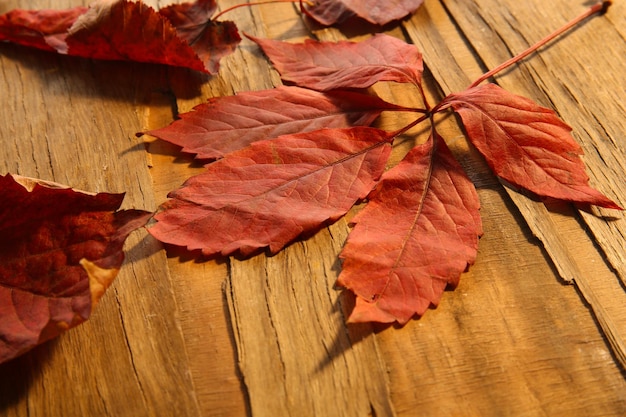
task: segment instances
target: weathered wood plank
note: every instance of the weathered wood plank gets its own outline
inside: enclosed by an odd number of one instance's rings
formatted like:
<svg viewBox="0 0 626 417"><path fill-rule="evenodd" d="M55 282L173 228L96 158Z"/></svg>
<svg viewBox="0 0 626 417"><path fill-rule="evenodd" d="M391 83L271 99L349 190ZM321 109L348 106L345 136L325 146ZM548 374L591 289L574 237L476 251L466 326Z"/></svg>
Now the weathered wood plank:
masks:
<svg viewBox="0 0 626 417"><path fill-rule="evenodd" d="M618 29L626 25L626 7L622 2L613 4L605 16L593 18L526 61L514 70L497 77L498 82L555 109L559 115L573 127L573 134L585 151L584 159L593 184L623 206L625 202L623 173L626 166L626 152L621 139L626 126L623 116L626 112L623 97L625 92L626 76L622 70L626 54L626 42ZM491 67L504 58L511 51L521 51L533 42L584 10L583 4L574 11L555 2L535 7L512 6L508 14L493 13L496 2L473 2L463 6L457 2L448 6L467 36L477 45L493 42L502 45L498 48L476 48L486 64ZM594 210L590 213L581 213L615 269L624 277L625 256L622 243L626 230L623 213L606 210ZM544 26L536 26L536 10L542 10L541 18L547 20ZM482 29L498 27L497 33L493 30L478 30L481 21L485 22ZM601 53L597 46L602 44Z"/></svg>
<svg viewBox="0 0 626 417"><path fill-rule="evenodd" d="M202 416L241 416L247 413L247 404L237 369L232 331L222 288L228 275L228 264L222 261L195 260L194 255L175 248L169 248L167 264L179 313L178 318L185 341L185 350L190 359L189 370ZM172 145L146 136L145 140L151 167L150 173L154 182L154 190L159 202L165 201L168 192L177 188L191 175L202 172L203 168L192 160L191 156L180 155L179 149ZM172 85L172 91L158 92L151 96L144 112L144 131L165 126L172 121L176 87Z"/></svg>
<svg viewBox="0 0 626 417"><path fill-rule="evenodd" d="M256 416L295 415L340 415L347 416L366 415L372 410L378 416L394 416L387 389L385 368L373 339L366 337L368 326L347 329L338 291L331 290L336 276L335 262L344 234L337 231L333 234L323 233L326 238L295 244L279 254L269 258L262 255L246 261L231 260L227 292L232 321L235 328L239 364L250 400L251 412ZM276 73L269 66L258 47L246 40L238 53L242 55L240 60L225 60L224 71L219 77L236 91L270 88L279 83ZM304 27L292 4L241 11L234 19L243 22L264 22L253 27L240 29L258 36L281 38L288 36L302 37ZM337 240L328 238L338 233ZM345 229L345 222L338 227Z"/></svg>
<svg viewBox="0 0 626 417"><path fill-rule="evenodd" d="M520 219L507 203L507 194L486 171L484 164L464 153L463 140L455 139L455 150L479 188L485 232L480 244L478 262L463 276L459 289L443 299L441 307L401 330L410 334L412 342L408 345L401 334L383 332L378 335L381 346L390 362L394 402L406 408L398 408L398 414L416 409L423 410L423 415L600 415L621 415L626 407L619 367L615 363L602 337L589 337L596 325L571 287L562 287L541 251L529 243L530 231ZM462 89L484 71L441 2L427 1L424 8L406 23L407 32L424 53L427 66L445 93ZM444 122L438 127L446 138L456 138L460 131ZM400 367L407 362L423 364L414 370ZM538 218L552 215L544 208ZM454 396L454 401L444 401L446 395ZM599 389L595 381L605 381Z"/></svg>
<svg viewBox="0 0 626 417"><path fill-rule="evenodd" d="M476 171L479 162L464 154L459 154L466 166L473 167L472 178L482 187L480 193L483 206L489 208L492 216L486 224L488 236L485 251L490 254L499 253L500 261L508 266L500 271L494 265L476 267L464 279L480 276L486 283L493 281L500 282L506 275L511 299L517 299L520 321L506 319L504 311L496 315L502 318L495 323L487 317L478 321L486 326L466 339L458 340L459 313L436 312L442 321L440 327L427 327L429 322L419 324L411 331L412 324L397 334L389 330L378 335L385 357L391 362L392 394L398 413L410 415L417 408L425 415L457 414L484 415L554 412L548 400L537 394L534 385L539 371L544 373L543 383L549 383L550 379L567 379L578 373L589 381L598 378L620 378L620 374L601 336L597 334L593 341L585 345L588 349L581 350L574 336L595 332L596 325L572 288L562 287L538 248L527 244L528 229L518 229L517 220L509 214L503 191L495 193L489 188L499 188L483 165L481 171ZM570 411L582 415L588 412L611 411L616 415L624 410L624 398L619 394L624 384L618 383L602 400L590 405L589 399L601 394L601 390L592 393L584 391L584 383L574 391L566 383L551 387L550 397L566 396L570 402ZM502 287L491 293L488 289L484 295L474 294L482 300L467 305L455 294L450 296L467 310L475 303L483 308L490 305L501 305ZM485 346L472 341L479 337L483 340L493 338L488 344L503 352L507 359L494 359L500 364L491 368L485 360ZM566 314L561 310L564 300L557 309L550 310L549 319L538 322L537 317L545 315L545 300L566 298L569 308ZM424 368L408 366L406 363L426 365L436 374L449 372L443 385L425 377ZM343 38L336 30L316 31L317 38L335 40ZM442 402L441 398L456 388L463 393L464 400ZM475 64L476 59L466 45L448 46L457 47L465 58ZM466 152L459 137L461 131L450 132L458 152ZM454 361L449 353L442 355L439 351L453 345L460 360ZM582 320L569 323L566 330L562 324L566 317L574 314ZM414 354L415 340L426 339L419 355ZM562 354L564 345L561 338L568 334L567 343L573 354ZM464 88L470 81L459 71L463 84L455 89ZM522 392L536 397L524 402ZM458 372L454 366L464 363L463 371ZM532 297L536 293L544 295L543 301ZM594 362L593 371L586 371L590 361ZM463 357L477 358L476 362L464 361ZM564 332L555 337L555 327ZM531 301L535 308L524 311ZM531 365L527 368L519 365L530 361ZM511 389L502 390L502 384L507 384ZM416 397L416 392L429 394ZM528 284L530 274L534 285ZM447 30L454 31L454 26L448 26ZM505 377L499 372L506 368ZM476 77L483 72L479 68ZM485 378L490 382L485 386Z"/></svg>
<svg viewBox="0 0 626 417"><path fill-rule="evenodd" d="M342 222L304 242L295 244L273 257L259 256L244 262L232 260L232 274L229 281L230 291L229 303L236 326L240 367L249 392L252 412L256 416L319 416L323 415L346 416L391 416L395 415L388 391L385 363L379 352L369 325L346 326L345 306L340 292L333 289L336 273L336 257L344 241L346 225Z"/></svg>
<svg viewBox="0 0 626 417"><path fill-rule="evenodd" d="M624 21L623 4L609 11L614 20L597 17L567 36L561 38L554 47L544 48L541 52L512 70L496 77L499 84L510 91L526 96L555 109L574 129L573 133L586 152L584 158L593 184L619 203L624 206L623 168L626 164L626 154L616 138L624 131L623 102L614 95L623 92L623 86L607 92L605 85L625 86L624 72L617 70L626 55L626 43L612 24ZM582 214L602 250L598 252L591 238L584 233L572 235L564 231L582 231L574 216L564 218L511 189L507 188L509 195L521 211L535 234L541 239L563 279L581 283L587 302L598 301L591 304L621 361L625 356L623 348L626 337L626 327L621 319L626 295L620 287L613 269L623 277L626 224L623 213L593 208L592 214ZM504 14L500 2L443 2L470 43L487 67L493 67L510 57L510 51L521 51L572 17L562 15L571 10L554 2L530 7L512 4ZM447 92L463 89L480 72L477 64L470 68L472 63L451 70L450 63L458 62L458 58L437 52L437 45L429 43L424 45L430 56L434 74ZM409 29L415 32L414 40L430 39L429 34L420 33L420 26L409 23ZM608 44L606 54L598 54L596 44ZM537 10L546 21L545 25L536 26ZM593 293L595 284L602 295ZM458 69L464 72L465 80L460 74ZM605 264L604 255L611 265Z"/></svg>

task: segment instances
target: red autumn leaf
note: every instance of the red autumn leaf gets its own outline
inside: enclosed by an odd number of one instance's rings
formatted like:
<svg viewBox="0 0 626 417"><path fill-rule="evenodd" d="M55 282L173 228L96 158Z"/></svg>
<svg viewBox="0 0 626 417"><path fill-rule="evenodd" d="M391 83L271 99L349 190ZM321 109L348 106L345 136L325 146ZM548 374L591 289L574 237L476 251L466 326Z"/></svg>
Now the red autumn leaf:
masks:
<svg viewBox="0 0 626 417"><path fill-rule="evenodd" d="M352 322L378 321L406 323L414 314L422 315L430 305L437 305L446 285L456 286L461 273L476 259L478 238L482 233L478 197L473 185L448 149L444 141L436 135L426 143L413 148L401 163L384 174L366 207L352 220L355 225L340 256L344 261L338 284L353 291L357 295L356 305L349 318Z"/></svg>
<svg viewBox="0 0 626 417"><path fill-rule="evenodd" d="M163 210L155 216L158 223L148 230L160 241L186 247L190 250L200 250L206 255L222 254L227 255L237 251L246 256L260 248L268 247L273 254L300 235L317 230L326 222L336 220L345 214L354 203L369 193L382 173L391 149L391 135L375 128L356 127L348 129L327 129L294 135L287 135L271 140L254 142L250 147L228 154L222 159L207 166L207 172L191 178L179 189L170 194L171 199L162 206Z"/></svg>
<svg viewBox="0 0 626 417"><path fill-rule="evenodd" d="M366 88L380 81L420 84L423 67L421 54L414 45L410 45L396 38L382 34L378 34L362 42L341 41L334 43L307 40L303 43L297 44L273 40L250 37L261 47L281 76L282 80L304 87L320 91L326 91L339 88Z"/></svg>
<svg viewBox="0 0 626 417"><path fill-rule="evenodd" d="M372 23L380 25L384 25L392 21L400 19L412 13L420 7L424 0L387 0L383 1L379 0L316 0L313 5L305 8L306 13L320 23L326 25L330 25L341 22L355 15Z"/></svg>
<svg viewBox="0 0 626 417"><path fill-rule="evenodd" d="M448 104L460 115L469 139L483 155L494 172L499 176L512 184L522 187L541 196L617 209L621 208L598 191L589 186L584 164L580 158L582 150L570 134L571 128L559 119L552 110L539 106L531 100L512 94L493 84L486 84L450 95L443 102Z"/></svg>
<svg viewBox="0 0 626 417"><path fill-rule="evenodd" d="M192 3L173 4L159 9L158 14L164 17L174 26L181 37L191 44L193 40L203 36L204 26L209 23L211 18L217 10L217 5L215 0L197 0Z"/></svg>
<svg viewBox="0 0 626 417"><path fill-rule="evenodd" d="M0 41L8 41L26 46L45 50L55 52L59 45L64 45L67 32L78 17L86 12L88 8L82 6L64 10L46 10L30 11L17 9L0 16Z"/></svg>
<svg viewBox="0 0 626 417"><path fill-rule="evenodd" d="M206 71L204 65L196 54L185 41L179 38L174 27L150 7L144 4L123 0L114 2L101 1L93 4L87 12L80 17L70 29L66 39L67 49L59 52L89 58L111 60L130 60L142 62L159 63L175 66L186 66L198 71Z"/></svg>
<svg viewBox="0 0 626 417"><path fill-rule="evenodd" d="M123 194L87 194L53 184L16 176L0 176L0 363L12 359L39 344L88 319L95 305L117 274L124 258L122 250L125 239L131 231L144 225L151 214L137 210L117 211L123 199Z"/></svg>
<svg viewBox="0 0 626 417"><path fill-rule="evenodd" d="M210 74L216 74L219 69L219 60L223 57L232 53L240 42L241 39L236 26L233 22L227 21L220 22L212 21L211 18L217 9L216 0L198 0L193 3L174 4L159 10L159 14L167 19L175 28L178 36L189 44L203 62L205 67Z"/></svg>
<svg viewBox="0 0 626 417"><path fill-rule="evenodd" d="M322 25L330 26L335 24L343 22L356 15L354 11L348 8L346 4L340 0L316 0L314 3L310 2L308 6L302 5L302 9L306 15L312 18Z"/></svg>
<svg viewBox="0 0 626 417"><path fill-rule="evenodd" d="M215 159L223 157L227 153L241 149L258 140L274 138L282 135L316 130L324 128L338 128L371 124L384 110L398 110L402 107L387 103L373 96L345 91L337 91L322 93L297 87L282 87L256 92L244 92L235 96L215 98L195 107L193 111L181 114L180 119L175 121L169 126L146 133L180 146L184 152L196 154L199 159Z"/></svg>
<svg viewBox="0 0 626 417"><path fill-rule="evenodd" d="M236 28L232 22L212 22L209 17L215 12L215 2L206 0L170 6L160 13L140 2L99 0L87 8L76 8L65 10L14 10L0 17L0 40L7 40L24 45L80 57L108 60L125 60L185 67L204 72L217 73L220 58L232 52L240 40Z"/></svg>

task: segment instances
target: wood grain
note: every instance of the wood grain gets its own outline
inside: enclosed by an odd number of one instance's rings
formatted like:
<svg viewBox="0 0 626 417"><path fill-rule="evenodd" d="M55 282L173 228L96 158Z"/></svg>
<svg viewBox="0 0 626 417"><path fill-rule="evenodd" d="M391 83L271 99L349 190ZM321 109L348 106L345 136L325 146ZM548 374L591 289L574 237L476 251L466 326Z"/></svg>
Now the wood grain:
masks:
<svg viewBox="0 0 626 417"><path fill-rule="evenodd" d="M476 264L462 278L458 289L445 293L440 305L402 328L344 324L352 300L333 286L340 269L337 257L349 231L349 216L271 257L261 254L249 259L203 259L175 248L164 248L144 231L133 233L126 246L127 259L116 281L87 323L0 367L0 415L15 416L382 416L624 415L626 411L626 381L623 374L626 330L624 289L626 232L623 214L603 210L579 211L564 205L547 205L500 184L465 138L455 116L437 118L437 130L444 137L478 189L485 230ZM75 59L0 43L0 171L52 180L90 191L127 192L124 206L153 210L188 177L204 169L188 155L181 155L175 146L134 133L162 126L207 98L269 88L281 83L277 74L254 44L246 39L234 54L224 59L219 76L208 77L184 70L145 65ZM364 25L324 29L302 18L297 7L287 3L235 10L226 16L251 35L294 41L311 37L325 40L362 39L375 29L412 42L425 54L425 87L431 103L452 91L461 90L484 71L520 51L585 8L567 1L428 0L413 17L382 29ZM592 184L624 205L624 87L626 5L616 1L604 17L596 17L495 79L502 87L555 109L574 130L575 139L583 146ZM17 7L60 8L89 3L77 0L10 0L0 3L0 14ZM415 90L384 84L373 90L393 102L416 103ZM409 131L395 147L391 164L397 162L413 143L424 140L424 128ZM384 115L378 125L388 128L404 122L397 115ZM222 10L239 0L219 0ZM160 7L171 2L154 0L146 3Z"/></svg>
<svg viewBox="0 0 626 417"><path fill-rule="evenodd" d="M24 360L37 370L27 377L16 396L5 401L15 404L15 412L22 415L160 415L167 409L176 414L198 415L198 403L188 371L189 363L178 318L178 311L163 252L155 241L147 237L145 231L133 234L127 244L127 262L89 322L51 344L42 347ZM3 74L1 95L4 99L0 138L2 171L51 180L89 191L127 192L124 207L154 209L156 205L144 149L133 134L142 127L135 106L135 98L159 78L146 77L146 66L94 62L29 51L12 45L3 44L0 59ZM11 379L3 378L3 391L10 389Z"/></svg>
<svg viewBox="0 0 626 417"><path fill-rule="evenodd" d="M556 110L559 115L574 128L573 134L585 151L584 158L592 183L624 207L623 169L626 164L626 156L623 145L616 139L625 128L623 119L624 105L616 96L626 83L623 72L611 70L616 65L614 57L625 57L626 43L613 25L618 21L623 23L624 5L620 3L607 14L615 20L596 17L559 40L558 44L525 61L514 71L508 71L497 77L497 82L509 91L529 97ZM626 359L626 327L622 318L626 295L619 281L624 275L624 251L623 238L626 234L626 224L623 213L593 208L591 214L580 212L595 240L595 244L579 224L574 212L562 217L559 208L552 211L543 204L532 200L507 187L509 195L519 209L536 236L540 238L563 279L567 281L574 280L593 309L620 361ZM548 33L551 29L542 27L543 33L538 33L531 10L540 10L556 22L549 24L555 29L574 16L563 16L563 9L552 3L535 8L511 7L508 14L494 13L496 2L444 2L454 22L467 36L483 63L483 67L493 67L508 58L509 51L521 51ZM438 54L439 62L432 63L437 80L446 80L446 92L463 89L479 72L478 66L460 65L468 76L460 80L458 70L449 71L449 62L455 60L451 55ZM414 39L422 38L424 26L407 24L415 33ZM606 42L609 53L598 56L596 45ZM433 43L428 43L425 50L434 55L437 48ZM609 92L603 87L612 84L620 87ZM502 45L497 48L485 48L480 45ZM610 70L592 70L592 65ZM448 28L449 40L453 32Z"/></svg>
<svg viewBox="0 0 626 417"><path fill-rule="evenodd" d="M345 223L320 233L309 241L295 244L273 257L259 256L244 262L232 261L229 303L237 330L237 343L241 370L249 393L253 415L264 416L286 415L303 416L333 415L338 416L362 416L366 415L395 416L389 395L385 365L372 334L371 325L346 326L346 308L340 292L333 289L337 269L336 258L345 238Z"/></svg>
<svg viewBox="0 0 626 417"><path fill-rule="evenodd" d="M190 366L178 317L178 310L163 251L144 231L132 235L127 244L127 261L112 287L90 320L75 331L33 353L29 359L39 371L30 376L16 396L7 400L16 404L24 415L199 415L199 408L189 370ZM12 45L1 45L0 59L3 70L2 97L6 97L2 122L2 170L52 180L90 191L127 192L124 206L154 210L156 203L143 145L133 134L143 127L135 104L153 90L159 89L163 76L146 74L150 67L111 62L95 62L29 51ZM77 4L66 2L14 2L1 5L3 13L10 7L64 7ZM3 389L11 380L3 379Z"/></svg>

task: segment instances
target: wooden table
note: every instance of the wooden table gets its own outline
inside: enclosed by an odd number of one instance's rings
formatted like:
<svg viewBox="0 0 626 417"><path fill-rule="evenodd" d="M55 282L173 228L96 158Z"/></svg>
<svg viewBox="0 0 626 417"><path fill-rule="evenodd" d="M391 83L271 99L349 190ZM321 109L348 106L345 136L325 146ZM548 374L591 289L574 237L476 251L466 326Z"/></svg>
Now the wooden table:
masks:
<svg viewBox="0 0 626 417"><path fill-rule="evenodd" d="M144 231L135 232L127 242L127 262L88 322L0 367L0 416L492 416L626 416L626 383L623 372L626 361L626 224L624 214L606 210L576 211L568 205L546 205L501 185L467 143L453 116L440 120L440 130L478 188L485 231L476 262L455 291L446 292L439 307L401 328L344 324L350 301L332 286L338 274L337 256L348 234L348 217L271 257L261 255L248 259L195 260L184 252L167 251ZM0 171L56 181L87 191L127 192L124 208L156 209L187 177L203 169L175 147L147 137L135 138L135 132L167 125L174 117L211 97L276 86L280 79L254 44L245 40L235 53L223 60L220 75L209 78L184 70L149 65L95 61L55 55L6 44L0 44ZM583 147L592 184L625 207L626 129L626 3L617 0L605 16L594 18L495 79L502 87L552 108L574 129L573 135ZM583 0L430 0L412 17L383 31L416 44L424 54L427 89L432 97L465 88L475 78L558 27L585 9ZM291 3L237 9L229 15L245 33L295 42L310 37L326 40L366 38L372 27L321 28L303 20ZM0 3L0 14L15 8L63 8L83 4L80 0L5 0ZM381 85L378 93L399 102L412 101L401 87ZM222 9L240 0L219 0Z"/></svg>

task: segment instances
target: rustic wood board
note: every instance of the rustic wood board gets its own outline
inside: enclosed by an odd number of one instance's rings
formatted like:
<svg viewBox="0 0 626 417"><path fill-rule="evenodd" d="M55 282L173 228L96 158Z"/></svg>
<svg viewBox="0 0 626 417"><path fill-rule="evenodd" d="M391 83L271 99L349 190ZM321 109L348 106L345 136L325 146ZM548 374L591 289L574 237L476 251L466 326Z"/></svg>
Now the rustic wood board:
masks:
<svg viewBox="0 0 626 417"><path fill-rule="evenodd" d="M573 133L585 151L584 158L593 183L624 207L624 185L623 174L626 158L622 137L626 125L619 115L624 113L623 96L625 92L626 78L621 71L611 70L616 64L614 57L625 57L626 45L618 29L626 23L623 3L617 3L607 16L587 22L584 28L561 38L557 46L544 48L534 59L528 59L516 69L497 77L497 82L509 91L529 97L556 110L574 129ZM507 188L508 192L534 233L540 238L562 278L567 281L574 280L594 312L622 365L626 357L626 325L623 306L626 301L626 292L622 289L625 271L623 238L626 234L625 214L593 208L590 215L584 211L580 213L587 226L581 227L576 214L568 208L544 205ZM555 3L540 8L548 17L545 21L556 20L539 34L533 19L535 8L511 7L508 14L493 13L496 2L444 2L447 12L434 12L419 24L414 18L406 27L418 45L427 20L431 25L441 25L437 15L453 21L466 34L485 67L493 67L510 56L510 51L521 51L567 20L562 7ZM465 88L482 70L476 66L472 72L470 61L451 68L452 54L442 55L436 53L437 46L430 42L423 49L442 59L433 71L447 92ZM607 43L607 53L598 55L595 45ZM502 44L501 48L486 48L480 46ZM587 36L579 35L582 30L591 31ZM606 85L618 86L607 92ZM595 240L588 238L587 227ZM456 68L463 68L464 78Z"/></svg>
<svg viewBox="0 0 626 417"><path fill-rule="evenodd" d="M127 263L89 322L13 361L0 366L0 416L170 416L300 416L525 415L618 416L626 414L626 382L623 374L626 306L621 281L626 277L624 215L599 211L578 213L567 207L548 207L501 185L466 141L453 116L440 120L438 127L478 188L485 230L477 260L456 290L445 294L440 306L402 328L344 324L351 301L332 286L339 270L337 256L349 231L348 216L305 241L295 243L273 258L261 255L249 259L197 260L183 251L165 250L144 231L133 233L127 245ZM135 138L135 132L168 124L174 116L211 97L269 88L281 82L255 45L246 40L234 55L224 59L221 75L209 78L183 70L145 65L73 59L0 43L0 98L0 171L52 180L90 191L127 192L124 206L154 210L172 189L203 168L168 144L148 138ZM606 16L592 20L496 79L504 88L553 108L574 128L574 135L584 148L592 183L625 206L624 88L626 5L617 1ZM521 50L585 8L567 1L430 0L411 18L384 31L415 43L425 53L427 92L434 98L465 87L485 70ZM371 28L324 29L303 20L291 4L238 9L228 16L246 33L292 41L313 37L326 40L363 39ZM0 14L14 8L70 7L83 3L71 0L10 0L0 3ZM413 101L405 88L377 87L379 93L397 101ZM397 161L412 140L424 140L421 131L415 131L393 152ZM219 1L223 9L238 1ZM381 124L398 122L385 117Z"/></svg>

